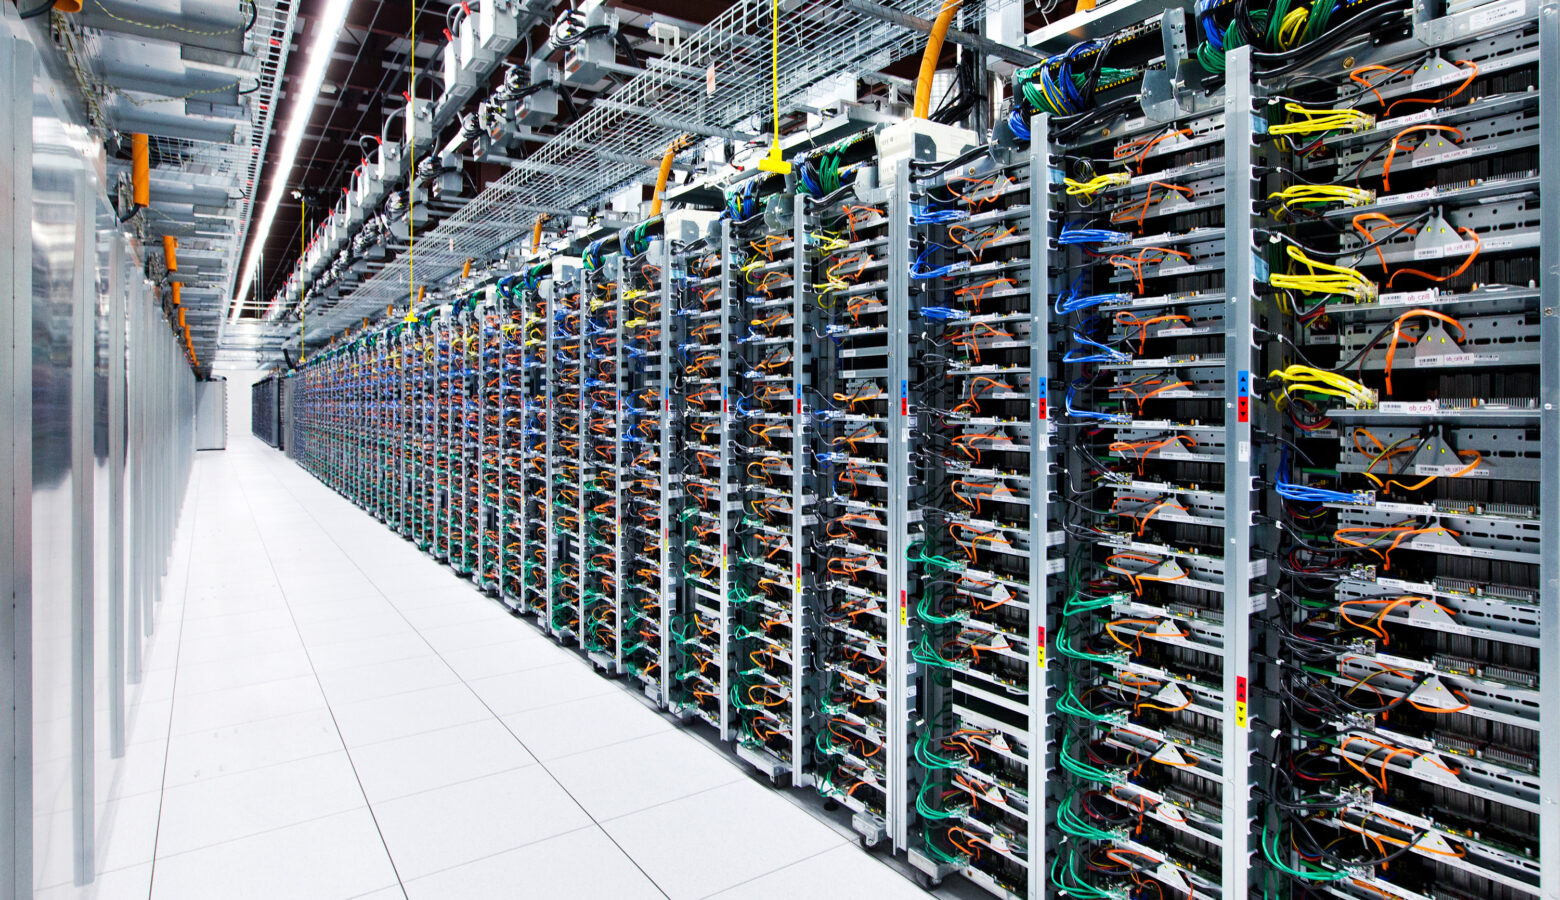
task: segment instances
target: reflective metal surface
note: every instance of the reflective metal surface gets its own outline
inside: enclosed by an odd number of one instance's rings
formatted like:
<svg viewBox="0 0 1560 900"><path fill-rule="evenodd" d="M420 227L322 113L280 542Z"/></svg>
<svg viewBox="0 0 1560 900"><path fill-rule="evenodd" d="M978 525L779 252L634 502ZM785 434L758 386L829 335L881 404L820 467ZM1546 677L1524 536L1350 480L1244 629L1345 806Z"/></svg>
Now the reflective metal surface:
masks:
<svg viewBox="0 0 1560 900"><path fill-rule="evenodd" d="M125 685L138 680L145 637L150 631L193 455L195 382L153 286L144 279L145 251L126 233L107 203L101 145L81 124L79 103L61 76L45 29L19 23L12 6L0 3L0 357L7 369L0 383L0 640L0 857L0 900L32 896L35 891L94 880L94 842L112 824L95 816L119 775L113 761L124 753L125 722L137 712Z"/></svg>
<svg viewBox="0 0 1560 900"><path fill-rule="evenodd" d="M80 262L85 246L85 173L58 122L44 104L34 115L32 234L32 412L33 416L32 517L33 731L34 887L38 889L76 879L74 835L91 834L79 819L92 811L80 809L78 780L84 776L79 750L90 750L90 726L81 734L81 700L73 656L80 653L83 627L77 602L80 556L77 503L81 499L80 430L75 411L74 371L80 349L81 298Z"/></svg>
<svg viewBox="0 0 1560 900"><path fill-rule="evenodd" d="M32 882L31 711L31 461L32 439L31 400L31 281L30 236L31 180L25 176L31 160L31 130L25 125L31 113L33 57L31 45L0 31L0 98L0 357L6 368L0 380L0 770L0 898L30 896Z"/></svg>

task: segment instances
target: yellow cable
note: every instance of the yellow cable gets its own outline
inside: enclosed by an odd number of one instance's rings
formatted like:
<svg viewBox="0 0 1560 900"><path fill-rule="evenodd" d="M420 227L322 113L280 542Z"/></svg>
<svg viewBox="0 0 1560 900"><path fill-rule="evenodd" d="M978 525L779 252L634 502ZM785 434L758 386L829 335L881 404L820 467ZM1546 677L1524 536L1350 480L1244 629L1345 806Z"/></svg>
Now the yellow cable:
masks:
<svg viewBox="0 0 1560 900"><path fill-rule="evenodd" d="M1269 283L1276 288L1298 290L1308 295L1316 293L1346 295L1363 302L1373 301L1377 292L1376 284L1355 269L1335 265L1308 258L1297 246L1290 245L1285 248L1289 257L1307 268L1307 275L1276 273L1269 275Z"/></svg>
<svg viewBox="0 0 1560 900"><path fill-rule="evenodd" d="M1377 404L1378 393L1357 382L1338 374L1303 365L1295 364L1280 370L1271 371L1270 376L1308 392L1344 399L1353 408L1372 408Z"/></svg>
<svg viewBox="0 0 1560 900"><path fill-rule="evenodd" d="M772 98L773 138L767 156L758 163L761 170L778 174L790 174L791 164L781 157L779 113L780 109L779 98L779 0L772 0Z"/></svg>
<svg viewBox="0 0 1560 900"><path fill-rule="evenodd" d="M1298 184L1269 194L1268 199L1281 199L1283 207L1287 210L1294 204L1323 204L1331 202L1338 202L1350 207L1367 205L1375 201L1375 192L1371 190L1338 185L1314 185Z"/></svg>
<svg viewBox="0 0 1560 900"><path fill-rule="evenodd" d="M1281 22L1278 40L1280 50L1288 50L1299 44L1309 17L1309 8L1303 7L1291 10Z"/></svg>
<svg viewBox="0 0 1560 900"><path fill-rule="evenodd" d="M1132 177L1127 173L1111 173L1097 176L1086 182L1080 182L1069 177L1064 179L1067 195L1074 196L1084 196L1090 198L1099 191L1111 186L1122 186L1130 183Z"/></svg>
<svg viewBox="0 0 1560 900"><path fill-rule="evenodd" d="M1331 131L1360 130L1371 127L1375 124L1375 116L1354 109L1330 109L1312 110L1293 102L1286 102L1283 109L1293 116L1299 116L1298 120L1268 127L1269 133L1281 135L1292 134L1307 134Z"/></svg>

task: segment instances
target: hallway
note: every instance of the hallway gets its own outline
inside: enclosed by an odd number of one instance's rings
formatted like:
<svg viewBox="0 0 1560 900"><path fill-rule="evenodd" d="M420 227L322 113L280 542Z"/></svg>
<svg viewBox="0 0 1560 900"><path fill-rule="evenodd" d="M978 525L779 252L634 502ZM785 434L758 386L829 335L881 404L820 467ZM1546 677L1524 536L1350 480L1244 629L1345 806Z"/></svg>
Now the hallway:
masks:
<svg viewBox="0 0 1560 900"><path fill-rule="evenodd" d="M71 887L69 860L41 861L57 874L39 897L176 898L610 898L926 897L909 880L855 847L850 831L826 823L640 702L622 684L596 676L581 658L553 643L248 434L239 423L227 451L199 454L142 686L132 688L127 759L99 814L97 883Z"/></svg>

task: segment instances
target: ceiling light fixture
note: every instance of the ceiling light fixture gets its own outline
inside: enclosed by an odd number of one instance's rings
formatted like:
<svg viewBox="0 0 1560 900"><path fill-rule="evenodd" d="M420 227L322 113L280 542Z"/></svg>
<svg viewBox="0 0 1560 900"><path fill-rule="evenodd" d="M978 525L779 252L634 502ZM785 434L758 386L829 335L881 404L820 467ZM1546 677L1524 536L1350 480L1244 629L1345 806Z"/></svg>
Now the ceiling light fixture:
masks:
<svg viewBox="0 0 1560 900"><path fill-rule="evenodd" d="M257 226L252 230L247 262L234 298L245 297L255 279L260 249L267 239L279 206L288 189L287 185L306 129L352 0L327 0L324 12L314 21L315 31L308 58L284 136L281 152Z"/></svg>

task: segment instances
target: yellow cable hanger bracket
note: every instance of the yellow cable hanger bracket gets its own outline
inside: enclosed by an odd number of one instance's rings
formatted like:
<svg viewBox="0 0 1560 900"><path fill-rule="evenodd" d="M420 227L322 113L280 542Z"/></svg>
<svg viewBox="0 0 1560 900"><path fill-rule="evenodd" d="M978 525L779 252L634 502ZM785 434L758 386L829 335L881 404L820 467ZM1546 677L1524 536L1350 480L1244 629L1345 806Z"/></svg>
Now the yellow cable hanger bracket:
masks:
<svg viewBox="0 0 1560 900"><path fill-rule="evenodd" d="M780 142L779 101L779 0L772 0L772 95L773 139L767 155L758 164L762 171L783 175L790 174L792 167L791 163L782 158Z"/></svg>

